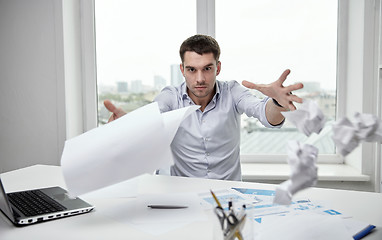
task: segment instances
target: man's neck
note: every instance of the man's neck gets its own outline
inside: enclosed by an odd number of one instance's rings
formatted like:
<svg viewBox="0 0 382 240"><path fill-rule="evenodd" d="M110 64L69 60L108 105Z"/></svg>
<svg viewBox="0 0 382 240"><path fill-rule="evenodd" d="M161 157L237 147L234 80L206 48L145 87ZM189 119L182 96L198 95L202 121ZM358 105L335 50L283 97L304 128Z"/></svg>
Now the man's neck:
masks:
<svg viewBox="0 0 382 240"><path fill-rule="evenodd" d="M214 91L209 95L203 98L199 98L189 93L189 92L187 89L188 94L193 101L196 105L200 105L201 106L200 109L203 113L206 107L210 102L213 98L216 92L216 86L214 90Z"/></svg>

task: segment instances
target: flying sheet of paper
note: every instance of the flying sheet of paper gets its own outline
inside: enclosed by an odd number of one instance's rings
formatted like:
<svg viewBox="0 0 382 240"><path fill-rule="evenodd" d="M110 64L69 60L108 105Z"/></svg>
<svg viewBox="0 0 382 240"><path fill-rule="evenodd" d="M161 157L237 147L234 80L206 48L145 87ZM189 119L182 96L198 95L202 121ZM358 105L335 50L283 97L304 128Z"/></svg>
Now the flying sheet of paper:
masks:
<svg viewBox="0 0 382 240"><path fill-rule="evenodd" d="M336 122L333 126L333 134L332 138L338 149L341 155L346 156L356 148L362 141L369 142L382 142L382 121L375 116L370 114L356 113L354 117L355 121L351 122L348 118L345 117Z"/></svg>
<svg viewBox="0 0 382 240"><path fill-rule="evenodd" d="M274 203L285 205L291 204L292 197L295 193L308 187L315 186L317 179L317 171L316 160L318 153L318 149L312 145L306 144L302 144L297 141L289 141L288 146L288 156L287 160L289 165L291 169L291 175L290 179L282 183L276 187L276 192L274 200Z"/></svg>
<svg viewBox="0 0 382 240"><path fill-rule="evenodd" d="M326 120L322 112L314 101L305 98L303 102L297 110L293 111L285 112L281 112L283 115L285 117L295 125L299 131L303 133L307 136L310 136L314 132L318 134L324 126Z"/></svg>
<svg viewBox="0 0 382 240"><path fill-rule="evenodd" d="M118 119L103 126L91 130L81 135L66 141L61 160L61 164L65 181L69 192L71 196L76 196L102 188L128 179L144 173L151 173L156 169L165 165L169 165L173 162L170 144L182 120L195 110L200 106L193 106L172 111L164 114L160 114L158 104L154 102L129 113Z"/></svg>

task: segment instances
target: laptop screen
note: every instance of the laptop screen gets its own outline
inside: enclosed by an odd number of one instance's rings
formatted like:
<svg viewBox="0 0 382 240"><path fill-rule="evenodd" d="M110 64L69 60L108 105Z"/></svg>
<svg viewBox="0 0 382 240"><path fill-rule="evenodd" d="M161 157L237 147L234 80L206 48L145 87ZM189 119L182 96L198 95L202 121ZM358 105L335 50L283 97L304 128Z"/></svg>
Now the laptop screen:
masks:
<svg viewBox="0 0 382 240"><path fill-rule="evenodd" d="M8 199L6 194L0 177L0 208L3 213L8 216L9 219L14 220L14 216L11 208L10 207Z"/></svg>

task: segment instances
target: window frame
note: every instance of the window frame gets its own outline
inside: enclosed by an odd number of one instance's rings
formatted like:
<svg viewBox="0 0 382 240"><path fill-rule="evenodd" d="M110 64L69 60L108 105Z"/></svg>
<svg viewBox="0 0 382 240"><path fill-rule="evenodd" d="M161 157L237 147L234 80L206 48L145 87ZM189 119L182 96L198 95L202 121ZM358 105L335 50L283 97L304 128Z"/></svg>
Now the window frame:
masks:
<svg viewBox="0 0 382 240"><path fill-rule="evenodd" d="M381 25L380 21L381 0L355 1L339 0L338 5L339 10L337 64L337 119L345 116L352 117L355 110L371 113L381 118L381 104L375 102L376 98L381 103L381 83L380 79L382 74L382 61L378 58L381 53L379 36ZM80 0L80 9L81 17L78 21L80 22L82 78L82 90L78 91L82 100L82 116L74 116L82 122L83 129L81 133L97 127L97 83L96 78L95 31L94 0ZM333 164L349 164L359 170L361 174L368 174L371 178L371 183L376 191L380 191L381 185L381 145L367 143L358 148L355 153L345 158L337 154L319 154L318 163ZM215 36L215 0L196 0L197 8L197 33ZM351 97L357 89L357 85L348 79L352 76L351 61L357 58L351 52L355 43L348 40L357 34L359 35L362 46L360 65L361 76L362 97L358 104L352 104ZM286 154L278 155L241 155L242 163L285 163ZM362 12L360 19L363 24L356 29L349 25L354 15ZM356 4L362 4L362 9L357 13L353 13ZM369 83L365 78L372 79ZM362 31L356 33L352 31Z"/></svg>

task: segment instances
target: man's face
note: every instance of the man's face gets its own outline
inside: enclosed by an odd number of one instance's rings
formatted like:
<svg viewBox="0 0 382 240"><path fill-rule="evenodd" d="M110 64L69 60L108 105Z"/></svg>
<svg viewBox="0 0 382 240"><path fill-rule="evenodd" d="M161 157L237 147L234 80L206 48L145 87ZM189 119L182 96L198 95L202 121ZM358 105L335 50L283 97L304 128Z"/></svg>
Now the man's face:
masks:
<svg viewBox="0 0 382 240"><path fill-rule="evenodd" d="M219 62L217 63L212 53L208 53L201 55L191 51L187 51L184 55L184 61L181 65L181 70L185 78L188 93L192 100L197 104L199 104L206 101L208 103L212 98L215 93L215 88L216 76L220 73L221 63Z"/></svg>

